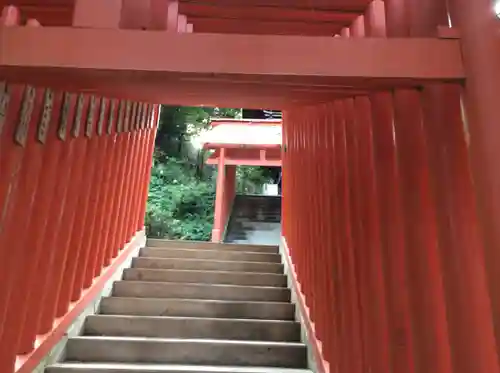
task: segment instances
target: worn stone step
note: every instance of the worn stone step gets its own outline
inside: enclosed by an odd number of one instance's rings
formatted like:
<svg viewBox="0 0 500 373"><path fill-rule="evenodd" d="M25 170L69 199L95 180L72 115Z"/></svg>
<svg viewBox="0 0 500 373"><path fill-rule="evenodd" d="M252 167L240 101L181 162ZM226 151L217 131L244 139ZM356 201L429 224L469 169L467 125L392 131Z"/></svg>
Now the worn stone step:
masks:
<svg viewBox="0 0 500 373"><path fill-rule="evenodd" d="M199 339L204 338L234 340L280 341L300 342L300 327L298 323L290 321L275 321L228 319L182 317L160 317L93 315L86 318L84 331L85 335L108 336L124 336L170 338L190 338Z"/></svg>
<svg viewBox="0 0 500 373"><path fill-rule="evenodd" d="M200 299L227 300L234 300L284 302L290 301L290 291L286 288L225 285L176 283L157 282L122 281L114 283L113 295L121 297L152 298Z"/></svg>
<svg viewBox="0 0 500 373"><path fill-rule="evenodd" d="M223 284L238 285L265 286L286 287L287 283L285 275L275 274L240 272L208 271L184 270L143 269L134 268L124 270L124 280L137 281L170 282L201 283L199 284Z"/></svg>
<svg viewBox="0 0 500 373"><path fill-rule="evenodd" d="M109 297L102 300L100 306L100 313L114 315L166 316L204 317L215 318L261 319L266 320L294 320L295 306L291 303L273 302L258 302L203 300L175 299L122 298L116 297Z"/></svg>
<svg viewBox="0 0 500 373"><path fill-rule="evenodd" d="M283 265L278 263L241 262L231 261L220 261L200 259L163 259L155 258L139 257L133 259L132 268L170 269L193 270L233 271L238 272L274 273L283 274Z"/></svg>
<svg viewBox="0 0 500 373"><path fill-rule="evenodd" d="M158 239L148 239L146 246L149 247L167 247L171 248L202 249L223 250L240 251L255 252L272 253L276 254L280 252L277 245L265 245L231 244L191 241L177 241Z"/></svg>
<svg viewBox="0 0 500 373"><path fill-rule="evenodd" d="M241 251L221 250L199 249L158 248L146 247L141 250L140 256L144 257L165 258L201 259L205 259L225 261L255 262L274 263L281 263L281 258L279 254L271 253L247 252Z"/></svg>
<svg viewBox="0 0 500 373"><path fill-rule="evenodd" d="M309 370L305 369L261 367L243 367L221 366L191 365L148 364L118 363L82 363L63 363L57 364L48 368L47 373L313 373Z"/></svg>
<svg viewBox="0 0 500 373"><path fill-rule="evenodd" d="M187 364L254 366L284 367L295 368L305 368L307 364L306 349L304 344L287 342L270 342L182 339L144 338L138 337L76 337L68 340L66 354L67 361L82 362L117 362Z"/></svg>

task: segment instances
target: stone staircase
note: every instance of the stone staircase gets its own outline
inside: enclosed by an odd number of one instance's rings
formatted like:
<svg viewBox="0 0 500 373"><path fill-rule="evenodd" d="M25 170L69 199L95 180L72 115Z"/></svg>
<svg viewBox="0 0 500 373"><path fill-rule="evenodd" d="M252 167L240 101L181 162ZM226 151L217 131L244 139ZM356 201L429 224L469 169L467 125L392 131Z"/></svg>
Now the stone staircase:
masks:
<svg viewBox="0 0 500 373"><path fill-rule="evenodd" d="M307 353L305 345L300 342L300 325L294 321L294 307L290 302L290 295L277 247L224 244L194 243L149 240L148 245L133 262L132 268L125 270L123 280L115 283L112 296L102 300L99 314L87 317L82 335L68 340L65 355L65 361L47 368L45 373L182 373L263 373L270 372L307 373Z"/></svg>
<svg viewBox="0 0 500 373"><path fill-rule="evenodd" d="M227 233L224 241L228 243L247 243L251 244L270 243L279 243L281 235L281 197L277 196L247 195L237 195L235 198L229 223L227 229Z"/></svg>

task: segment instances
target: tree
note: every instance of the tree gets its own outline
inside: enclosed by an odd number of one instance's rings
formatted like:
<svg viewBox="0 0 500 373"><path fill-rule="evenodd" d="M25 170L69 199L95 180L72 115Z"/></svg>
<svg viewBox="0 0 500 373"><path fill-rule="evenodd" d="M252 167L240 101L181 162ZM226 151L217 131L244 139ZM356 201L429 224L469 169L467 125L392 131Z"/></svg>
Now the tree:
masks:
<svg viewBox="0 0 500 373"><path fill-rule="evenodd" d="M162 106L156 142L146 215L146 229L148 236L152 237L193 240L209 240L213 221L215 193L215 172L200 172L205 159L202 149L196 156L192 157L184 150L191 137L208 127L210 118L216 117L235 118L241 117L241 109L166 106ZM238 192L253 192L262 184L268 181L271 177L268 169L256 167L240 167L237 174Z"/></svg>

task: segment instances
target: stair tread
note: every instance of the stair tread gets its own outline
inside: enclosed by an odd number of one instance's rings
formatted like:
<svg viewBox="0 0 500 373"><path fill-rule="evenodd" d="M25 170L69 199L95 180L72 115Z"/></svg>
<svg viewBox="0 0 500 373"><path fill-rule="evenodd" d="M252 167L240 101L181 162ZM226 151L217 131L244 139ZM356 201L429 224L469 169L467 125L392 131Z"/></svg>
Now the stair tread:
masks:
<svg viewBox="0 0 500 373"><path fill-rule="evenodd" d="M229 250L233 249L238 250L244 250L249 248L253 249L251 251L274 253L278 253L278 245L252 244L237 244L217 243L202 241L177 241L165 239L159 239L149 238L146 244L146 247L159 248L164 248L168 247L175 248L196 248L194 247L203 248L217 248L220 250Z"/></svg>
<svg viewBox="0 0 500 373"><path fill-rule="evenodd" d="M200 338L170 338L148 337L124 336L84 336L79 336L70 338L70 341L107 341L128 342L161 343L192 344L192 343L199 344L237 345L249 346L249 347L253 346L284 347L305 347L305 344L300 342L274 341L263 341L241 340L235 340Z"/></svg>
<svg viewBox="0 0 500 373"><path fill-rule="evenodd" d="M193 273L199 273L222 274L227 274L233 276L241 275L242 276L252 276L259 277L263 275L267 276L284 277L286 276L284 274L274 273L260 273L256 272L236 271L207 270L201 269L178 269L156 268L142 268L138 267L134 268L128 268L124 271L140 271L163 272ZM165 258L161 258L164 259L169 259Z"/></svg>
<svg viewBox="0 0 500 373"><path fill-rule="evenodd" d="M98 314L96 315L90 315L86 318L102 318L119 319L142 320L173 320L171 321L180 320L200 320L214 322L226 322L230 323L235 322L253 324L277 324L275 323L284 324L295 325L298 323L293 320L280 320L252 319L230 318L199 317L179 316L152 316L130 315L114 315Z"/></svg>
<svg viewBox="0 0 500 373"><path fill-rule="evenodd" d="M305 373L311 371L307 369L282 368L268 367L229 366L199 365L185 365L163 364L151 364L129 363L79 363L66 362L53 365L52 368L70 368L74 370L79 370L83 371L93 369L109 370L111 372L115 370L127 370L133 372L183 372L201 372L228 373L277 373L281 372L286 373Z"/></svg>
<svg viewBox="0 0 500 373"><path fill-rule="evenodd" d="M222 288L239 288L247 290L270 290L282 292L287 292L290 290L285 287L265 286L245 285L223 284L217 283L213 284L201 283L185 283L181 282L161 281L151 281L129 280L120 280L114 284L143 284L147 286L157 286L164 285L182 287L199 287Z"/></svg>
<svg viewBox="0 0 500 373"><path fill-rule="evenodd" d="M230 253L247 254L267 256L274 256L278 257L281 255L278 253L271 253L251 251L235 250L228 250L230 249L222 250L211 249L191 248L183 248L169 247L165 247L145 246L146 249L156 250L175 251L198 252L224 253Z"/></svg>
<svg viewBox="0 0 500 373"><path fill-rule="evenodd" d="M134 297L129 297L111 296L103 299L104 300L111 300L115 299L120 300L127 300L131 301L134 300L138 302L149 301L165 302L168 301L178 301L208 303L231 304L251 304L258 305L264 303L264 304L283 305L288 305L293 306L292 302L286 301L281 302L279 301L267 301L245 300L231 300L209 299L202 299L180 298L162 298L146 297L142 298Z"/></svg>
<svg viewBox="0 0 500 373"><path fill-rule="evenodd" d="M185 258L169 258L149 256L140 256L134 259L145 259L155 261L170 261L175 260L179 261L202 262L210 262L225 263L225 264L229 263L233 264L236 263L245 264L247 263L272 266L281 266L283 263L267 262L252 261L230 260L223 260L207 259Z"/></svg>

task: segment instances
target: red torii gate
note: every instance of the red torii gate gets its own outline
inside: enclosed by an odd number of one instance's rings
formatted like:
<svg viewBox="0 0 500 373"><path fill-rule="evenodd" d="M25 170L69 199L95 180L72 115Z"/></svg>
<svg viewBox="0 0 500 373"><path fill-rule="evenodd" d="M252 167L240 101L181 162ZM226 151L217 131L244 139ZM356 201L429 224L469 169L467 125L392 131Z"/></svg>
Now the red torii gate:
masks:
<svg viewBox="0 0 500 373"><path fill-rule="evenodd" d="M141 231L157 106L151 103L280 109L284 110L283 195L283 238L300 292L301 307L322 371L358 373L369 371L376 373L499 373L500 337L500 193L498 103L500 92L500 25L490 0L215 0L211 1L57 0L1 0L3 9L0 28L0 201L2 205L0 240L0 372L11 372L16 355L26 354L20 371L29 372L63 336L65 329L96 293ZM36 335L43 342L34 349Z"/></svg>
<svg viewBox="0 0 500 373"><path fill-rule="evenodd" d="M211 128L203 137L204 148L215 151L207 158L206 163L212 165L217 165L218 169L217 177L214 221L212 233L212 242L218 242L222 241L236 190L236 166L256 166L281 167L282 120L225 119L212 119Z"/></svg>

